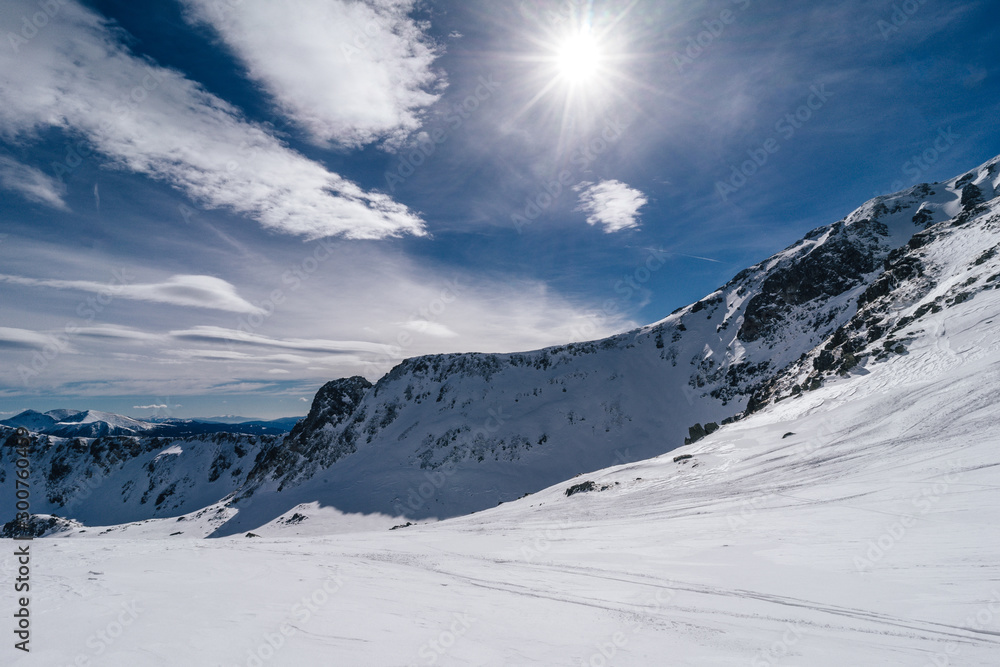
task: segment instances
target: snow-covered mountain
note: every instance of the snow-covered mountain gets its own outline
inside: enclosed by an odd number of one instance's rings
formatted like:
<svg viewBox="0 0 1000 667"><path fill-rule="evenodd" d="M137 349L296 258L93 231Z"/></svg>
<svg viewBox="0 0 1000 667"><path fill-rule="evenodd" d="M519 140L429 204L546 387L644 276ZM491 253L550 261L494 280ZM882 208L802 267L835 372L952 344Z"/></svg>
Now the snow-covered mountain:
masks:
<svg viewBox="0 0 1000 667"><path fill-rule="evenodd" d="M32 410L27 410L6 420L0 420L0 425L16 428L21 427L35 433L70 438L78 437L91 438L107 436L140 436L179 437L220 432L276 435L290 431L301 418L285 418L274 420L248 420L237 422L168 418L156 418L142 420L111 413L92 410L81 411L58 409L42 413Z"/></svg>
<svg viewBox="0 0 1000 667"><path fill-rule="evenodd" d="M97 437L113 435L139 435L157 430L158 424L138 420L120 415L92 410L81 411L58 409L42 413L32 410L27 410L11 418L1 421L0 424L16 428L21 426L32 432L65 437Z"/></svg>
<svg viewBox="0 0 1000 667"><path fill-rule="evenodd" d="M670 665L995 667L1000 649L1000 534L995 527L1000 501L1000 289L1000 212L996 199L933 223L860 289L861 306L814 349L756 390L752 413L666 455L589 472L492 509L442 522L336 536L346 518L317 503L246 534L215 540L186 539L213 529L206 512L121 526L100 539L58 539L33 544L33 622L38 637L58 631L59 641L40 642L11 665L265 665L272 667L326 665ZM327 385L312 417L288 447L303 447L326 420L337 434L375 391L358 380ZM371 448L392 446L374 437L309 478L311 485ZM38 527L89 538L95 530L48 517ZM296 471L285 467L274 479L290 479L290 487L278 493L250 495L262 504L298 489ZM264 472L298 460L269 451L259 459ZM12 548L0 566L12 580L18 564ZM954 183L934 190L958 193Z"/></svg>
<svg viewBox="0 0 1000 667"><path fill-rule="evenodd" d="M868 202L842 220L816 230L775 256L743 271L714 293L654 324L607 339L518 354L456 354L407 359L374 385L361 377L331 381L318 392L309 415L284 439L248 439L238 452L222 438L192 437L170 454L174 439L101 440L117 457L114 470L84 450L95 446L91 441L54 438L43 443L45 470L93 470L110 491L69 509L59 503L59 484L44 511L102 526L184 514L186 521L208 513L218 520L197 529L218 536L258 529L267 524L309 532L309 519L332 514L374 517L376 526L454 516L490 508L587 472L665 454L777 401L806 394L841 376L859 375L901 353L922 336L935 335L924 323L930 315L971 302L998 283L997 219L1000 158L944 183L922 185ZM18 415L40 430L87 420L58 413ZM160 461L172 461L173 473L154 476ZM226 475L208 480L220 466Z"/></svg>
<svg viewBox="0 0 1000 667"><path fill-rule="evenodd" d="M234 507L243 510L223 533L254 528L305 503L317 502L344 511L416 519L452 516L493 507L584 472L659 455L700 437L779 396L818 388L833 373L860 373L911 340L924 313L960 302L994 285L998 172L999 158L948 182L921 185L870 201L840 221L818 229L780 253L744 271L714 293L652 325L607 339L518 354L457 354L407 359L371 387L362 377L334 381L319 391L311 413L279 448L261 458ZM243 508L240 503L262 494L271 500ZM969 258L946 249L963 247Z"/></svg>
<svg viewBox="0 0 1000 667"><path fill-rule="evenodd" d="M220 433L182 438L123 436L78 437L70 438L33 433L29 437L35 488L31 499L33 513L70 518L88 526L106 526L195 513L232 494L243 485L258 456L281 441L281 436ZM0 426L3 462L0 472L0 485L15 477L14 428ZM14 517L15 493L0 496L0 515L6 520ZM229 517L223 510L209 517L217 525ZM184 532L184 525L175 529Z"/></svg>

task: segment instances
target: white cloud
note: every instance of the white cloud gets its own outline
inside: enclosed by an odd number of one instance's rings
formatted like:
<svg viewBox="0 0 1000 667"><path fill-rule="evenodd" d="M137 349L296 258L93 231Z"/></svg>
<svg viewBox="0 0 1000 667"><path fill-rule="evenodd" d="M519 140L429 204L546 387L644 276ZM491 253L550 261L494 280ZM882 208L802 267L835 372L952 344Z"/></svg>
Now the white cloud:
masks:
<svg viewBox="0 0 1000 667"><path fill-rule="evenodd" d="M206 275L177 275L159 283L135 284L111 284L81 280L38 279L0 274L0 281L24 286L76 290L101 294L112 299L118 298L183 306L188 306L251 314L265 312L238 295L234 286L225 280ZM112 330L106 327L102 330L106 336L111 335ZM120 338L125 335L120 328L117 332ZM92 334L97 336L100 331Z"/></svg>
<svg viewBox="0 0 1000 667"><path fill-rule="evenodd" d="M70 347L65 339L61 340L53 336L34 331L17 328L0 327L0 348L8 347L15 348L40 349L52 349L62 351L69 351Z"/></svg>
<svg viewBox="0 0 1000 667"><path fill-rule="evenodd" d="M277 339L258 334L212 326L198 326L188 330L173 331L169 334L175 338L202 341L236 343L320 353L348 353L355 352L384 353L391 348L387 345L358 341L340 341L316 339L307 340L301 339Z"/></svg>
<svg viewBox="0 0 1000 667"><path fill-rule="evenodd" d="M415 319L400 325L404 328L416 332L439 338L449 338L458 337L457 333L447 326L440 323L421 319Z"/></svg>
<svg viewBox="0 0 1000 667"><path fill-rule="evenodd" d="M162 342L165 338L159 335L124 326L105 324L105 325L86 327L80 327L75 330L75 335L90 337L100 339L107 339L128 340L144 342Z"/></svg>
<svg viewBox="0 0 1000 667"><path fill-rule="evenodd" d="M639 226L638 210L649 202L640 190L631 188L618 180L608 180L597 184L582 182L573 188L579 195L580 205L577 210L588 214L587 221L590 225L603 225L605 232L611 233Z"/></svg>
<svg viewBox="0 0 1000 667"><path fill-rule="evenodd" d="M218 349L169 349L165 353L184 360L200 362L202 361L241 362L248 364L247 369L264 364L277 364L302 365L316 361L316 359L298 355L284 354L262 355L258 353L247 353Z"/></svg>
<svg viewBox="0 0 1000 667"><path fill-rule="evenodd" d="M285 0L244 0L233 7L217 0L184 0L190 20L211 25L247 68L248 74L273 96L279 109L308 131L316 142L331 142L354 147L385 139L398 141L420 126L419 111L435 102L439 96L429 91L442 84L432 68L437 52L425 34L426 26L409 17L415 0Z"/></svg>
<svg viewBox="0 0 1000 667"><path fill-rule="evenodd" d="M59 181L47 175L40 170L4 156L0 156L0 187L18 192L26 199L32 202L41 204L63 211L69 210L63 199L65 192L65 186Z"/></svg>
<svg viewBox="0 0 1000 667"><path fill-rule="evenodd" d="M105 157L113 167L136 172L169 183L206 208L223 208L253 218L267 229L314 238L336 235L361 239L424 233L422 221L404 206L380 193L368 192L287 147L261 127L244 120L239 110L174 70L162 68L132 54L120 43L121 33L104 18L73 0L67 0L31 40L7 44L0 51L0 137L24 141L43 130L55 128L80 138L66 148L73 151L60 169L67 172L92 150ZM21 25L21 17L38 12L38 5L28 0L14 0L0 4L0 25Z"/></svg>
<svg viewBox="0 0 1000 667"><path fill-rule="evenodd" d="M134 405L131 409L150 410L164 410L169 409L169 406L165 404L155 404L151 405Z"/></svg>
<svg viewBox="0 0 1000 667"><path fill-rule="evenodd" d="M10 346L0 353L0 398L7 389L15 397L52 395L60 391L81 396L180 396L259 391L270 396L286 396L290 403L331 379L361 374L373 381L405 358L429 354L464 352L516 352L602 337L638 326L630 317L640 304L632 300L583 302L559 293L541 282L500 275L442 272L376 244L333 244L327 262L337 271L316 271L296 289L285 289L284 299L271 314L249 317L231 312L190 309L166 311L156 306L123 310L108 308L94 323L79 323L81 330L70 339L77 353L63 354L27 384L17 375L18 364L29 365L39 346L49 340L42 334L22 333L34 346ZM251 271L262 278L247 295L268 292L279 284L286 267L302 260L294 250L257 259ZM57 302L46 305L50 313L16 313L19 327L55 333L67 321ZM51 263L56 256L35 251L30 244L28 256L36 264ZM275 369L290 371L286 374L268 372ZM102 266L115 264L110 258Z"/></svg>

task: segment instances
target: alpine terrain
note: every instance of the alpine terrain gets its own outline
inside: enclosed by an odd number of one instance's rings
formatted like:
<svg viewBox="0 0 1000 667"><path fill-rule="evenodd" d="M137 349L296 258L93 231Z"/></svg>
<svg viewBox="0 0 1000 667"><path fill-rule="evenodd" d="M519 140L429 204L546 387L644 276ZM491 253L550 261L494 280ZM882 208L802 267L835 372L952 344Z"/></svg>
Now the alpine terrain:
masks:
<svg viewBox="0 0 1000 667"><path fill-rule="evenodd" d="M609 338L517 354L450 354L407 359L373 384L361 376L333 380L319 390L309 414L287 434L148 434L140 422L108 417L109 430L66 430L95 420L34 412L4 427L3 479L15 475L14 427L31 430L37 536L68 538L36 541L35 604L58 637L15 665L132 665L528 665L995 665L1000 654L1000 536L994 525L1000 502L1000 157L946 182L922 184L872 201L740 274L714 292L654 324ZM106 634L125 609L131 616L120 634ZM13 493L0 499L3 516L14 516Z"/></svg>

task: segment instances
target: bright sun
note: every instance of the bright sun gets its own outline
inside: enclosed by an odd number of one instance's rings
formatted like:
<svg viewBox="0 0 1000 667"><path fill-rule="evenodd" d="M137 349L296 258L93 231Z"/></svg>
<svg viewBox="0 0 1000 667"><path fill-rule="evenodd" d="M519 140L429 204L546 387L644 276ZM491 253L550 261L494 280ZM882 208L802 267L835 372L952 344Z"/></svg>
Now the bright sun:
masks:
<svg viewBox="0 0 1000 667"><path fill-rule="evenodd" d="M589 31L582 31L566 39L560 46L557 53L557 65L560 75L572 83L577 84L584 83L593 78L599 69L601 61L600 49L596 39Z"/></svg>

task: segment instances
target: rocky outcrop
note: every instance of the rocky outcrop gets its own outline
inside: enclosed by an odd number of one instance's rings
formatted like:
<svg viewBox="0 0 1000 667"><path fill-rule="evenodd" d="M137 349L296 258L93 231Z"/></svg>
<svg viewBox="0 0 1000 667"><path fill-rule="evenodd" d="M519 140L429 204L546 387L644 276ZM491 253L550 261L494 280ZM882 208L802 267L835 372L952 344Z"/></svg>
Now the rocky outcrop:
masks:
<svg viewBox="0 0 1000 667"><path fill-rule="evenodd" d="M353 439L345 433L342 427L352 417L357 417L357 410L366 394L374 387L365 377L355 376L328 382L317 392L308 415L298 423L284 440L261 452L248 478L251 484L258 483L266 478L281 479L285 482L291 482L298 478L307 463L324 466L331 465L344 456L355 451Z"/></svg>
<svg viewBox="0 0 1000 667"><path fill-rule="evenodd" d="M880 273L857 299L857 312L817 347L762 385L749 400L747 412L754 412L773 402L782 400L819 387L831 377L848 375L856 369L906 353L908 345L918 333L939 327L935 316L976 297L986 291L1000 288L1000 251L1000 198L984 200L983 190L996 191L990 180L997 172L992 162L954 182L953 189L960 197L961 208L954 218L945 219L914 235L907 243L888 254Z"/></svg>

